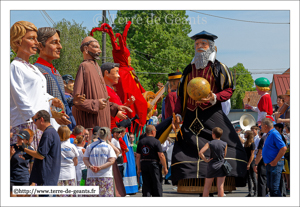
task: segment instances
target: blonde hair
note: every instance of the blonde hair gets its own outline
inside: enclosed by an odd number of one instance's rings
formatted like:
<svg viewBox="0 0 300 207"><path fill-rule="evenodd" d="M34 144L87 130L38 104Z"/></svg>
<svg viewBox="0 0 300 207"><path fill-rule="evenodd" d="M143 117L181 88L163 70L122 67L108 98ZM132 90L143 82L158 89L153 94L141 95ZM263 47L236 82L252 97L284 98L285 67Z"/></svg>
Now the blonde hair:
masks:
<svg viewBox="0 0 300 207"><path fill-rule="evenodd" d="M74 140L74 144L78 145L76 144L82 144L83 140L84 142L85 137L83 135L79 135L75 137L77 138Z"/></svg>
<svg viewBox="0 0 300 207"><path fill-rule="evenodd" d="M246 147L250 147L250 146L254 141L254 135L252 131L248 130L245 132L245 136L247 139L244 145Z"/></svg>
<svg viewBox="0 0 300 207"><path fill-rule="evenodd" d="M60 139L60 141L65 141L69 139L70 137L70 128L69 130L68 126L60 126L57 132L58 132Z"/></svg>
<svg viewBox="0 0 300 207"><path fill-rule="evenodd" d="M101 127L98 131L97 133L100 139L105 140L108 136L110 132L110 129L107 127Z"/></svg>
<svg viewBox="0 0 300 207"><path fill-rule="evenodd" d="M17 43L21 44L22 43L22 39L25 35L27 31L27 30L32 31L38 31L36 26L32 23L27 21L19 21L15 23L14 24L10 30L10 44L13 51L17 53L18 51Z"/></svg>

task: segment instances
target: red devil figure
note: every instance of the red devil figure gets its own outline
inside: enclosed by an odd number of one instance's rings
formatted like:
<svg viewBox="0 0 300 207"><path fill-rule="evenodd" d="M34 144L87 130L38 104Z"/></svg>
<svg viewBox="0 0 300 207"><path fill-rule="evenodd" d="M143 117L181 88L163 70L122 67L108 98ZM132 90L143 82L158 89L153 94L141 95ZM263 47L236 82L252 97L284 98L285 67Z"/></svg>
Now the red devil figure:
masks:
<svg viewBox="0 0 300 207"><path fill-rule="evenodd" d="M127 33L131 23L129 20L126 25L123 34L117 33L115 38L112 28L107 23L103 23L99 29L99 27L92 29L90 35L93 36L94 31L100 31L108 33L110 37L113 48L112 52L113 56L114 62L120 64L119 72L120 78L118 84L114 85L116 89L116 93L120 96L122 102L126 103L131 96L135 96L135 101L130 107L133 112L127 114L129 118L133 118L137 113L139 118L134 121L143 127L146 123L147 109L148 104L143 95L145 91L140 83L135 71L131 66L131 61L129 48L128 50L126 41L127 37ZM117 43L117 39L119 40L119 44Z"/></svg>

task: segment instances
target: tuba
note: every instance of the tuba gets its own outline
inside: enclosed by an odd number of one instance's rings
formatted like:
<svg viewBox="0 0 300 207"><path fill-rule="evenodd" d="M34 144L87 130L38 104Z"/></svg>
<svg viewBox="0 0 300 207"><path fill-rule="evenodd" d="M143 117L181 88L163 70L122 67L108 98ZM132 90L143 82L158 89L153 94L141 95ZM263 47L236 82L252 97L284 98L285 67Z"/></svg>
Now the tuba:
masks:
<svg viewBox="0 0 300 207"><path fill-rule="evenodd" d="M256 121L254 117L250 114L246 113L247 114L243 114L240 119L239 122L240 125L243 131L246 131L251 129L251 127L256 125Z"/></svg>

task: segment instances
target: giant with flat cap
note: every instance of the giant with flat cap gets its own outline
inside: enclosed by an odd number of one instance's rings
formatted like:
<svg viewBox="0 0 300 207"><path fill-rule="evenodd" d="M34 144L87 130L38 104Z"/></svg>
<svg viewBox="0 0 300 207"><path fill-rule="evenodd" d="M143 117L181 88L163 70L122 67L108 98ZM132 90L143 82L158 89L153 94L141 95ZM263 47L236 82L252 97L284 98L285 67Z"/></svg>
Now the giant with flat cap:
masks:
<svg viewBox="0 0 300 207"><path fill-rule="evenodd" d="M274 120L273 116L272 118L273 110L272 101L270 95L267 91L269 91L270 90L269 85L270 85L270 81L266 78L264 77L260 77L255 80L256 89L259 96L260 95L261 97L258 103L257 102L257 107L255 106L251 106L247 104L245 106L246 109L250 109L256 112L258 112L258 116L257 121L259 127L263 118L270 118L273 122Z"/></svg>
<svg viewBox="0 0 300 207"><path fill-rule="evenodd" d="M191 37L191 39L196 40L201 38L203 39L207 39L213 41L217 39L218 37L215 35L205 31L204 29L203 31L196 34Z"/></svg>
<svg viewBox="0 0 300 207"><path fill-rule="evenodd" d="M222 110L221 103L226 101L231 98L233 91L233 79L232 74L226 65L215 59L216 55L214 43L218 36L205 31L201 31L190 38L195 40L194 46L195 48L195 57L191 62L184 70L178 88L175 109L175 114L181 115L183 120L181 127L181 133L176 134L178 135L173 147L171 171L172 171L172 185L178 185L177 191L183 193L202 193L203 189L204 179L207 173L207 164L200 159L198 153L201 148L207 143L212 140L212 128L219 127L224 131L221 140L227 142L228 148L226 158L233 168L230 174L227 176L224 187L224 191L232 191L237 186L245 186L244 179L247 168L247 157L244 149L231 123ZM187 92L187 85L192 79L199 77L203 78L208 82L211 87L211 92L205 97L198 102L192 99ZM172 115L157 126L157 137L163 144L172 128ZM211 157L209 151L205 152L205 157ZM225 176L222 171L218 171L220 177Z"/></svg>

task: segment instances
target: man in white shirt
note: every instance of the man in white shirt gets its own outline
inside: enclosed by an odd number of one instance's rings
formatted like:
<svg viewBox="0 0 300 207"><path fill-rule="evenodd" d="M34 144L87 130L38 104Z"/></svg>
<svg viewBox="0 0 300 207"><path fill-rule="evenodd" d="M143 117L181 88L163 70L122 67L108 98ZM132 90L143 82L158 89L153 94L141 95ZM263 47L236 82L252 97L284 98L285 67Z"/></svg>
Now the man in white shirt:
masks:
<svg viewBox="0 0 300 207"><path fill-rule="evenodd" d="M172 147L172 143L169 137L168 137L166 141L162 144L161 143L162 150L166 159L167 170L169 166L168 165L168 159L167 152L170 147L171 145ZM168 179L165 178L165 184L169 185L170 184L172 183L169 183Z"/></svg>
<svg viewBox="0 0 300 207"><path fill-rule="evenodd" d="M237 133L239 138L241 142L243 147L244 147L244 144L246 140L244 137L244 133L243 135L241 127L237 126L235 129L236 133Z"/></svg>
<svg viewBox="0 0 300 207"><path fill-rule="evenodd" d="M258 133L258 127L256 126L252 126L251 129L252 133L253 131L254 137L254 141L255 147L254 158L255 160L258 151L258 147L260 140Z"/></svg>
<svg viewBox="0 0 300 207"><path fill-rule="evenodd" d="M119 139L122 135L121 136L122 129L118 128L113 128L112 131L112 136L111 143L116 147L117 147L120 152L122 152L120 144ZM123 179L123 173L124 169L123 162L123 158L122 153L120 153L116 160L120 173L121 173Z"/></svg>
<svg viewBox="0 0 300 207"><path fill-rule="evenodd" d="M113 169L112 165L114 164L116 158L116 154L112 146L110 146L107 142L110 133L110 129L106 127L101 127L97 134L100 139L88 145L84 154L83 161L88 168L87 175L86 186L92 186L99 187L99 195L95 195L98 197L114 197L114 188ZM90 196L95 196L94 194Z"/></svg>

